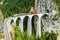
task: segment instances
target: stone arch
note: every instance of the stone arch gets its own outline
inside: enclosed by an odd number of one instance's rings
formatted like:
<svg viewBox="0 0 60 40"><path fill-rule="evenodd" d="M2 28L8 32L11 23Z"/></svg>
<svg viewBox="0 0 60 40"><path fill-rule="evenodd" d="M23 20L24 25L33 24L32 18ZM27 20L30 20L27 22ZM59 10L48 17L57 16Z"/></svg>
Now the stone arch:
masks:
<svg viewBox="0 0 60 40"><path fill-rule="evenodd" d="M21 18L19 16L16 20L16 26L20 26L19 25L21 21Z"/></svg>
<svg viewBox="0 0 60 40"><path fill-rule="evenodd" d="M42 14L41 20L43 17L47 17L49 15L45 14L43 16Z"/></svg>
<svg viewBox="0 0 60 40"><path fill-rule="evenodd" d="M26 32L27 32L28 26L28 20L30 19L29 16L25 16L23 20L23 31Z"/></svg>
<svg viewBox="0 0 60 40"><path fill-rule="evenodd" d="M41 16L41 34L45 31L44 27L45 28L46 21L49 21L47 20L48 16L49 15L45 14Z"/></svg>
<svg viewBox="0 0 60 40"><path fill-rule="evenodd" d="M32 34L36 35L37 28L37 24L39 17L38 15L33 15L32 18L31 22L32 28Z"/></svg>
<svg viewBox="0 0 60 40"><path fill-rule="evenodd" d="M10 24L12 25L14 22L14 20L12 18Z"/></svg>

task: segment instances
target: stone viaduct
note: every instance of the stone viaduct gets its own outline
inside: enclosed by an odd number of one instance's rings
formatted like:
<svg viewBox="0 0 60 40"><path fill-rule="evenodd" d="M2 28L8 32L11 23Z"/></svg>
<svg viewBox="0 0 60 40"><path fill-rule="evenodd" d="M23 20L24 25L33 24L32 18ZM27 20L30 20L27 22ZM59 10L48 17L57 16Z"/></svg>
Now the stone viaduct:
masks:
<svg viewBox="0 0 60 40"><path fill-rule="evenodd" d="M36 34L35 34L37 38L37 36L41 36L42 30L41 31L42 27L42 22L41 22L43 18L47 16L49 19L49 13L40 13L38 14L29 14L19 15L19 14L16 16L14 16L4 19L3 26L4 36L4 40L12 40L11 37L11 33L10 35L11 29L10 31L10 26L12 23L15 27L16 26L16 22L18 18L19 20L19 25L17 26L22 33L23 33L24 29L25 28L26 28L25 26L24 28L25 23L24 25L24 20L27 16L28 17L27 20L27 25L27 29L26 29L28 34L31 35L32 35L32 30L33 28L32 23L32 19L34 22L33 17L37 16L35 17L37 17L36 24L38 25L34 26L35 28ZM53 22L49 20L49 22L47 24L48 26L44 25L44 28L45 28L43 32L47 32L45 31L51 32L52 31L56 33L60 33L59 29L60 25L59 26L60 23L57 23L56 21L55 25L51 23ZM43 20L43 22L44 22L44 21ZM46 29L45 27L46 26Z"/></svg>
<svg viewBox="0 0 60 40"><path fill-rule="evenodd" d="M11 40L10 37L11 38L10 32L10 28L9 30L10 26L9 28L11 21L13 25L16 25L16 21L19 17L19 24L18 28L23 32L23 19L26 17L28 17L27 28L27 32L30 36L32 33L32 26L31 21L32 23L32 17L36 15L38 18L37 19L37 23L36 32L36 36L39 36L37 35L41 36L41 20L44 15L47 16L49 14L47 13L42 13L44 14L40 13L42 14L31 14L27 15L29 14L25 15L20 15L7 18L4 20L4 31L5 37L7 37L7 38ZM13 23L12 21L13 19ZM7 34L8 36L6 36ZM8 38L8 37L9 37L9 38Z"/></svg>
<svg viewBox="0 0 60 40"><path fill-rule="evenodd" d="M21 31L22 33L24 31L23 27L24 28L23 24L24 25L23 21L25 17L28 17L27 28L27 32L30 36L32 33L32 18L35 16L37 16L37 20L36 25L37 23L36 27L35 31L36 29L36 36L39 36L37 35L41 36L41 25L42 27L41 23L42 17L45 16L45 18L47 14L48 15L49 13L49 15L53 12L57 10L57 9L53 2L51 1L53 0L46 0L48 1L44 0L38 0L40 1L35 0L35 7L38 7L36 8L40 10L35 10L39 12L39 14L31 14L23 15L19 15L11 17L4 19L3 25L4 29L3 28L4 33L4 37L5 39L3 40L13 40L11 39L10 30L10 25L11 21L13 25L16 25L16 20L19 19L19 26L18 27ZM12 22L12 21L13 21L14 22Z"/></svg>

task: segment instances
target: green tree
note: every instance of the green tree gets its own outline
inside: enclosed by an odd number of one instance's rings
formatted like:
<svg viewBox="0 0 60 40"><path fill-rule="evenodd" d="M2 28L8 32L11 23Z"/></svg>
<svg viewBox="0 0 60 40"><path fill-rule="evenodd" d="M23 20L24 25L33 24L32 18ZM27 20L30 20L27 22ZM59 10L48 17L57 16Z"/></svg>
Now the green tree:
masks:
<svg viewBox="0 0 60 40"><path fill-rule="evenodd" d="M5 0L1 1L4 3L1 5L0 4L0 9L1 9L5 18L11 16L16 13L18 14L19 13L25 13L23 12L28 13L32 5L33 7L34 5L34 0Z"/></svg>

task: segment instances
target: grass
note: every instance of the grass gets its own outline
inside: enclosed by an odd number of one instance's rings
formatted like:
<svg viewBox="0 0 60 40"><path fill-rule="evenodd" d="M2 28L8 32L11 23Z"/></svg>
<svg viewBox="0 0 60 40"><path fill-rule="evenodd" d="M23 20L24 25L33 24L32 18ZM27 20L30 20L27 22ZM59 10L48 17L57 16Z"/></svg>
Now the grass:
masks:
<svg viewBox="0 0 60 40"><path fill-rule="evenodd" d="M37 39L35 35L32 35L30 36L26 33L28 32L23 32L23 35L22 32L17 28L15 28L15 34L14 32L15 37L14 35L14 40L57 40L57 34L56 34L53 32L49 33L47 32L43 33L41 37L37 37Z"/></svg>

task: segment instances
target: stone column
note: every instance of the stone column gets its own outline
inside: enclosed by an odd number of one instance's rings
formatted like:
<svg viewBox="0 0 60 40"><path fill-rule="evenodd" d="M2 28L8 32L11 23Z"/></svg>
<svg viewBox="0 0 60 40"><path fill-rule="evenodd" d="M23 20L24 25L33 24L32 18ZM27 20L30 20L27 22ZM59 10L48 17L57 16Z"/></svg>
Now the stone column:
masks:
<svg viewBox="0 0 60 40"><path fill-rule="evenodd" d="M28 21L27 25L28 23L27 27L27 31L30 36L32 33L32 28L31 21L31 17L30 19L29 17Z"/></svg>
<svg viewBox="0 0 60 40"><path fill-rule="evenodd" d="M15 21L11 24L14 26L16 26L16 20L13 20Z"/></svg>
<svg viewBox="0 0 60 40"><path fill-rule="evenodd" d="M20 20L19 25L19 29L20 27L21 32L23 32L23 20L24 19Z"/></svg>
<svg viewBox="0 0 60 40"><path fill-rule="evenodd" d="M36 37L39 36L41 36L41 18L40 16L37 22L37 26Z"/></svg>
<svg viewBox="0 0 60 40"><path fill-rule="evenodd" d="M23 20L24 16L19 17L22 19L19 21L19 28L21 31L22 33L23 31Z"/></svg>
<svg viewBox="0 0 60 40"><path fill-rule="evenodd" d="M22 27L21 29L22 22L23 21L19 20L19 26L18 27L21 32Z"/></svg>

